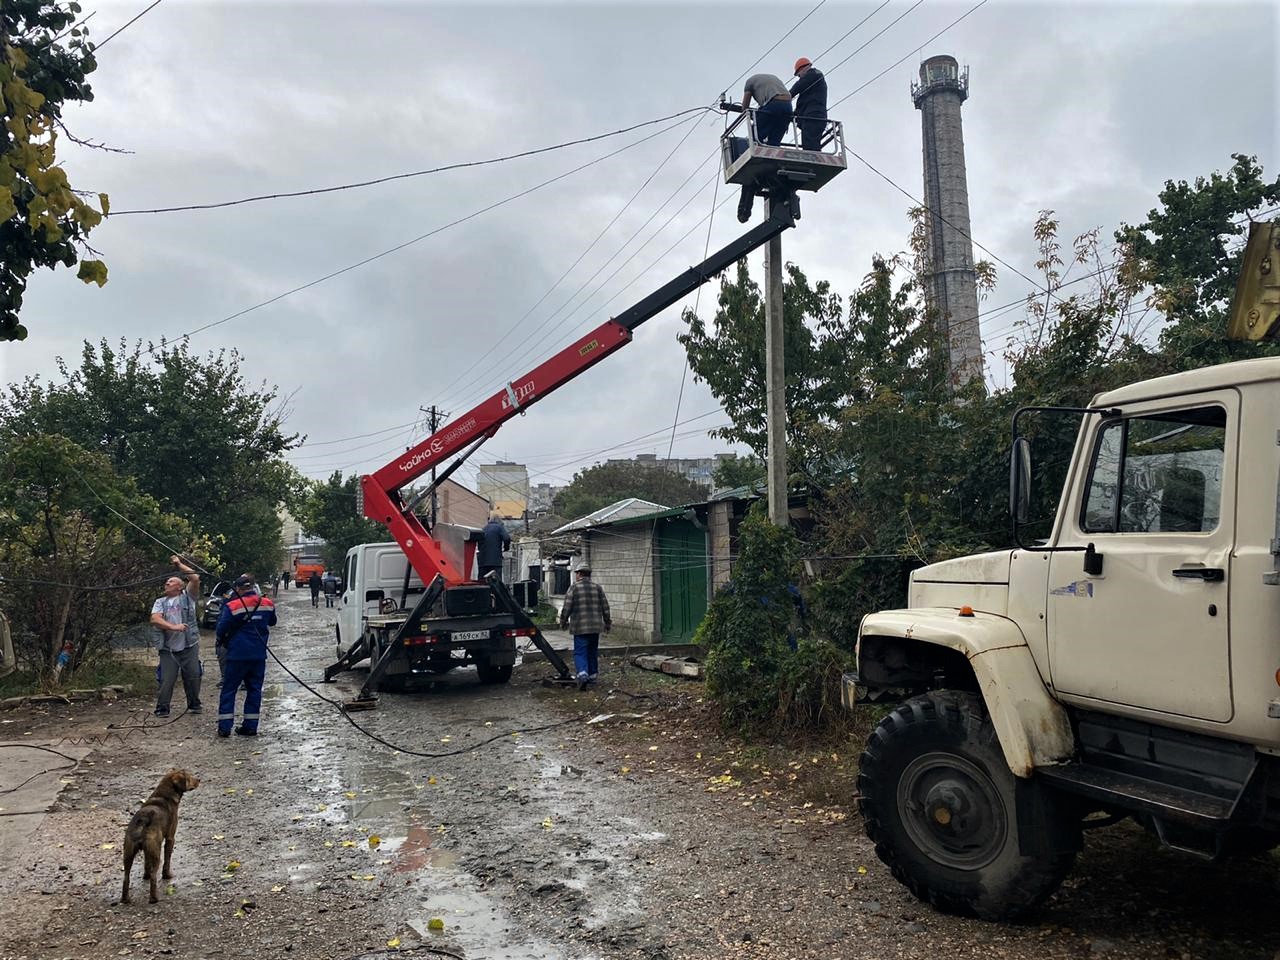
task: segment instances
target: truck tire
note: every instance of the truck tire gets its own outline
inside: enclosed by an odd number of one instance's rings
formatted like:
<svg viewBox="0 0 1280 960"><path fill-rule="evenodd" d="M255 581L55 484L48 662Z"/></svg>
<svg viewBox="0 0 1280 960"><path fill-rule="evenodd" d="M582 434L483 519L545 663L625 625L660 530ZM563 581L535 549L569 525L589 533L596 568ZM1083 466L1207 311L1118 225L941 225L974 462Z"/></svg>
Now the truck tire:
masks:
<svg viewBox="0 0 1280 960"><path fill-rule="evenodd" d="M981 697L971 692L936 691L906 701L881 721L868 739L858 774L859 804L867 836L874 842L877 855L915 896L942 911L996 920L1013 919L1035 908L1050 896L1072 867L1079 842L1079 823L1035 780L1018 782L1008 767ZM1016 798L1035 807L1039 829L1035 836L1021 837Z"/></svg>
<svg viewBox="0 0 1280 960"><path fill-rule="evenodd" d="M512 665L495 665L485 662L477 662L477 671L480 683L486 685L501 684L509 682L513 671Z"/></svg>

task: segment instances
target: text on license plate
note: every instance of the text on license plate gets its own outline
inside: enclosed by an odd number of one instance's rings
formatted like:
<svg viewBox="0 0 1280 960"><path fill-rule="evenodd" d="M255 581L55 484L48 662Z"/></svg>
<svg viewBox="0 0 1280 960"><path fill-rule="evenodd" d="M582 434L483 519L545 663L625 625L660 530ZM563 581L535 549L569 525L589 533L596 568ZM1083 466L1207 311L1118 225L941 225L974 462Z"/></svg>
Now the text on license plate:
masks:
<svg viewBox="0 0 1280 960"><path fill-rule="evenodd" d="M486 630L473 630L471 631L456 631L452 633L451 638L454 642L481 640L490 638L490 631Z"/></svg>

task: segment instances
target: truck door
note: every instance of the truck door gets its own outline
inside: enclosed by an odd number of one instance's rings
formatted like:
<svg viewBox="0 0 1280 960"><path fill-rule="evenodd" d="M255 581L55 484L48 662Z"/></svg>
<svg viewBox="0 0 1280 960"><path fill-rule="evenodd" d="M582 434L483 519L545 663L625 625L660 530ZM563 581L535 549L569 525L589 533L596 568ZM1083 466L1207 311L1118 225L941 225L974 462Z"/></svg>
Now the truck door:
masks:
<svg viewBox="0 0 1280 960"><path fill-rule="evenodd" d="M1086 466L1073 480L1058 545L1094 543L1104 562L1100 575L1085 574L1080 553L1051 552L1049 590L1046 607L1052 682L1064 699L1103 702L1210 721L1228 722L1233 712L1230 678L1228 587L1234 539L1235 491L1239 398L1233 389L1186 397L1126 405L1121 418L1103 419L1093 425Z"/></svg>
<svg viewBox="0 0 1280 960"><path fill-rule="evenodd" d="M359 547L348 552L342 573L343 581L343 589L339 604L338 616L339 656L359 638L363 629L361 605L358 592L361 587L357 576L363 572L358 565Z"/></svg>

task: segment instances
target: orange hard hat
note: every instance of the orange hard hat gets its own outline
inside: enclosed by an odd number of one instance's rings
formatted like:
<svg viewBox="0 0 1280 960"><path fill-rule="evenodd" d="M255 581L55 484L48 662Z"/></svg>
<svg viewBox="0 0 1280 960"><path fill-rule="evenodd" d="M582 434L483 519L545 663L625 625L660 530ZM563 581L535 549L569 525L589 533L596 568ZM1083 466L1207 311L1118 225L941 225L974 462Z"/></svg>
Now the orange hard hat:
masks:
<svg viewBox="0 0 1280 960"><path fill-rule="evenodd" d="M793 74L798 75L801 71L801 70L812 65L810 59L802 57L795 62Z"/></svg>

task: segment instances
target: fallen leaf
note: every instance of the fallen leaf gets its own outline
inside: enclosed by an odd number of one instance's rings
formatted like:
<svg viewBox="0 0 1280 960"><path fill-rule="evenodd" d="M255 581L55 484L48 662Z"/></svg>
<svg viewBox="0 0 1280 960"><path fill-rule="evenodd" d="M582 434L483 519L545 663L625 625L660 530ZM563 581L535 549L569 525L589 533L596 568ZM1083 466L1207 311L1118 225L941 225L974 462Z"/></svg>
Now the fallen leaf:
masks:
<svg viewBox="0 0 1280 960"><path fill-rule="evenodd" d="M108 842L100 845L100 849L106 850L110 850L115 848L115 844Z"/></svg>
<svg viewBox="0 0 1280 960"><path fill-rule="evenodd" d="M352 840L343 840L340 845L345 848L349 848L356 847L357 845L356 841Z"/></svg>
<svg viewBox="0 0 1280 960"><path fill-rule="evenodd" d="M276 893L282 892L285 888L285 886L281 884L276 884L271 887L271 892Z"/></svg>
<svg viewBox="0 0 1280 960"><path fill-rule="evenodd" d="M249 788L245 790L245 795L247 796L251 796L255 793L253 788Z"/></svg>
<svg viewBox="0 0 1280 960"><path fill-rule="evenodd" d="M247 913L242 909L237 909L233 915L236 918L245 918Z"/></svg>
<svg viewBox="0 0 1280 960"><path fill-rule="evenodd" d="M380 845L381 841L380 836L373 834L368 837L368 845L370 849L375 849Z"/></svg>
<svg viewBox="0 0 1280 960"><path fill-rule="evenodd" d="M203 886L204 880L197 879L192 881L191 886Z"/></svg>
<svg viewBox="0 0 1280 960"><path fill-rule="evenodd" d="M165 891L166 895L171 896L175 895L176 889L173 884L166 885Z"/></svg>
<svg viewBox="0 0 1280 960"><path fill-rule="evenodd" d="M316 812L325 812L328 808L328 804L321 804L316 806Z"/></svg>
<svg viewBox="0 0 1280 960"><path fill-rule="evenodd" d="M375 879L375 876L371 874L360 875L356 874L351 874L350 878L354 880L358 880L371 881Z"/></svg>
<svg viewBox="0 0 1280 960"><path fill-rule="evenodd" d="M242 865L240 861L232 859L234 860L229 861L225 870L232 871L239 869Z"/></svg>
<svg viewBox="0 0 1280 960"><path fill-rule="evenodd" d="M545 830L549 830L553 829L554 824L552 818L549 816L543 819L541 826Z"/></svg>
<svg viewBox="0 0 1280 960"><path fill-rule="evenodd" d="M863 875L867 874L868 870L865 866L859 866L856 871L859 875Z"/></svg>
<svg viewBox="0 0 1280 960"><path fill-rule="evenodd" d="M293 822L301 822L304 818L301 814L295 815L291 818Z"/></svg>
<svg viewBox="0 0 1280 960"><path fill-rule="evenodd" d="M212 839L216 841L220 841L224 839L224 835L220 834L212 834Z"/></svg>
<svg viewBox="0 0 1280 960"><path fill-rule="evenodd" d="M438 780L433 776L429 776L427 780L427 785L436 785Z"/></svg>
<svg viewBox="0 0 1280 960"><path fill-rule="evenodd" d="M326 840L323 844L326 848L330 848L334 845L332 841Z"/></svg>
<svg viewBox="0 0 1280 960"><path fill-rule="evenodd" d="M229 787L224 790L224 794L231 795L237 793L237 788L233 787Z"/></svg>
<svg viewBox="0 0 1280 960"><path fill-rule="evenodd" d="M622 766L619 771L623 774L627 774L631 772L631 768L627 766Z"/></svg>
<svg viewBox="0 0 1280 960"><path fill-rule="evenodd" d="M400 946L401 942L399 937L394 937L386 941L387 947L395 949Z"/></svg>
<svg viewBox="0 0 1280 960"><path fill-rule="evenodd" d="M353 799L358 796L356 792L352 791L345 791L344 794L345 798Z"/></svg>
<svg viewBox="0 0 1280 960"><path fill-rule="evenodd" d="M446 928L443 919L438 917L433 917L429 919L427 926L429 930L436 931L442 931Z"/></svg>

